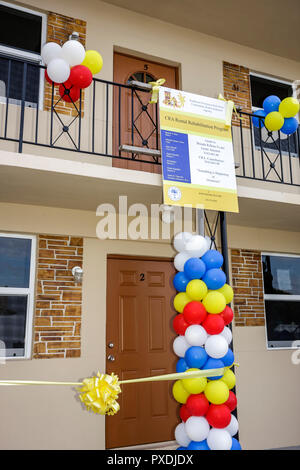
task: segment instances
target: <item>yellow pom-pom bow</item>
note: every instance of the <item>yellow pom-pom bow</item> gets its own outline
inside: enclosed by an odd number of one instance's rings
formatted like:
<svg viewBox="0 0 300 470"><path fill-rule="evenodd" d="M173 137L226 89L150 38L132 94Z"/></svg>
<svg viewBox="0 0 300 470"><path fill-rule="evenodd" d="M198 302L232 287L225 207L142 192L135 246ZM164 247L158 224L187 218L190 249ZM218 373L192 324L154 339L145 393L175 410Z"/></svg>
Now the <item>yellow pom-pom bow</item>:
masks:
<svg viewBox="0 0 300 470"><path fill-rule="evenodd" d="M80 399L87 409L93 411L94 413L101 414L114 415L119 411L120 407L117 401L119 393L121 393L121 389L119 383L117 375L111 374L112 375L101 374L98 372L97 376L84 379L83 384L78 390Z"/></svg>

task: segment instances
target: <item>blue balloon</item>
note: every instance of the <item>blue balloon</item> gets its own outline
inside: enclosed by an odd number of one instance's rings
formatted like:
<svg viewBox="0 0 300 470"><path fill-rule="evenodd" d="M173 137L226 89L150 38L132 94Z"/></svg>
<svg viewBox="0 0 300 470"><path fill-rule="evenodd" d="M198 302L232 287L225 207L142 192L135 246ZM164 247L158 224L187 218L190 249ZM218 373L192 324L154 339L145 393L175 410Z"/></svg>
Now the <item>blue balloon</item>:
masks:
<svg viewBox="0 0 300 470"><path fill-rule="evenodd" d="M236 438L232 438L232 446L230 450L242 450L241 446L239 442Z"/></svg>
<svg viewBox="0 0 300 470"><path fill-rule="evenodd" d="M184 267L184 273L189 280L197 279L201 279L201 278L204 274L206 270L206 268L205 264L201 259L197 258L191 258L185 262Z"/></svg>
<svg viewBox="0 0 300 470"><path fill-rule="evenodd" d="M208 356L204 348L203 348L199 346L193 346L189 348L188 348L185 354L184 358L189 368L199 368L199 369L204 365L208 358Z"/></svg>
<svg viewBox="0 0 300 470"><path fill-rule="evenodd" d="M184 372L189 368L186 362L183 358L181 358L177 361L176 368L176 372L179 373Z"/></svg>
<svg viewBox="0 0 300 470"><path fill-rule="evenodd" d="M204 263L205 263L206 267L207 270L215 268L221 268L222 265L224 260L222 255L219 251L211 249L212 250L208 250L201 258Z"/></svg>
<svg viewBox="0 0 300 470"><path fill-rule="evenodd" d="M186 287L189 281L189 280L185 275L183 272L178 272L174 277L173 281L173 285L176 290L180 292L184 292L186 291Z"/></svg>
<svg viewBox="0 0 300 470"><path fill-rule="evenodd" d="M286 118L284 119L284 123L280 130L283 133L287 135L293 134L297 130L298 126L298 122L296 118L294 117L290 117L292 118Z"/></svg>
<svg viewBox="0 0 300 470"><path fill-rule="evenodd" d="M224 368L224 364L222 360L213 358L212 359L209 355L208 359L202 368L203 370L210 369ZM221 379L223 375L219 375L221 376L217 376L209 377L209 380L216 380Z"/></svg>
<svg viewBox="0 0 300 470"><path fill-rule="evenodd" d="M181 447L176 448L176 450L187 450L187 447L179 446Z"/></svg>
<svg viewBox="0 0 300 470"><path fill-rule="evenodd" d="M224 272L220 269L215 268L207 270L203 278L203 282L205 282L209 290L215 290L220 288L223 287L226 282L226 276Z"/></svg>
<svg viewBox="0 0 300 470"><path fill-rule="evenodd" d="M271 95L265 99L263 103L263 106L264 110L266 113L267 114L271 112L278 111L281 101L279 97L274 95Z"/></svg>
<svg viewBox="0 0 300 470"><path fill-rule="evenodd" d="M234 361L234 356L233 351L229 348L228 347L228 351L225 356L222 357L221 360L226 368L232 365Z"/></svg>
<svg viewBox="0 0 300 470"><path fill-rule="evenodd" d="M264 127L264 119L259 119L258 117L254 117L254 116L258 116L264 118L265 118L266 114L266 113L263 109L259 109L253 113L254 115L252 118L252 120L253 126L258 128L261 127L261 128Z"/></svg>
<svg viewBox="0 0 300 470"><path fill-rule="evenodd" d="M191 441L187 448L187 450L210 450L207 444L207 441L205 440L201 441Z"/></svg>

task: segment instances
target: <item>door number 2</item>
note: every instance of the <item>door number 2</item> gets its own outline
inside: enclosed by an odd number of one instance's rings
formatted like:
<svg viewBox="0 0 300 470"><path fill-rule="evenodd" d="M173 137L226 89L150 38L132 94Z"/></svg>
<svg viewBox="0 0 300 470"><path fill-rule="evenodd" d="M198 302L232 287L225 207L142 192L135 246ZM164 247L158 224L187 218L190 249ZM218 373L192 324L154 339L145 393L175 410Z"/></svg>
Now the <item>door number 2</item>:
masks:
<svg viewBox="0 0 300 470"><path fill-rule="evenodd" d="M145 274L144 273L140 273L140 281L145 281Z"/></svg>

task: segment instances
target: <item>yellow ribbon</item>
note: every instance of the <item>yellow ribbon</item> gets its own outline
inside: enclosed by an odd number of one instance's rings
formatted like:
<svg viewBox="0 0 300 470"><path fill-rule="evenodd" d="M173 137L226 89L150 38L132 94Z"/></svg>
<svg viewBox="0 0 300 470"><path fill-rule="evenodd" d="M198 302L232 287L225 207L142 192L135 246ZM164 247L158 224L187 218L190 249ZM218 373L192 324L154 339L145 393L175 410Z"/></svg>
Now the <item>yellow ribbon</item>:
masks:
<svg viewBox="0 0 300 470"><path fill-rule="evenodd" d="M162 78L159 79L153 82L149 82L150 85L152 85L152 94L151 99L149 102L150 104L154 104L158 102L159 91L159 87L163 85L166 81L166 79Z"/></svg>
<svg viewBox="0 0 300 470"><path fill-rule="evenodd" d="M234 101L225 99L222 94L219 94L218 99L225 101L227 103L225 121L225 126L230 127L231 125L232 117L233 111L238 119L242 119L238 113L235 105Z"/></svg>
<svg viewBox="0 0 300 470"><path fill-rule="evenodd" d="M97 376L86 378L81 382L61 382L39 381L9 380L0 380L0 386L40 385L57 385L80 386L77 389L79 398L86 408L86 409L98 414L105 415L114 415L119 411L120 407L118 401L118 396L121 392L121 384L161 381L179 380L188 378L211 377L218 375L223 375L227 367L223 368L191 371L179 373L166 374L158 376L152 376L144 378L123 380L119 381L118 376L113 373L110 375L97 373ZM232 365L238 366L238 364L234 363Z"/></svg>

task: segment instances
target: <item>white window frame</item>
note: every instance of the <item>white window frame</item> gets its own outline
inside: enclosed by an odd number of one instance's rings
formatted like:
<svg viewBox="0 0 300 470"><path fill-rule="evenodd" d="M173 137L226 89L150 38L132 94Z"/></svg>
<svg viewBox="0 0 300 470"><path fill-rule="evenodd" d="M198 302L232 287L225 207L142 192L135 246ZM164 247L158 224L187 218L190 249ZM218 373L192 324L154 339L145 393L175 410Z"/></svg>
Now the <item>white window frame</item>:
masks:
<svg viewBox="0 0 300 470"><path fill-rule="evenodd" d="M0 0L0 5L2 5L12 9L22 11L41 17L42 21L41 42L42 47L46 42L47 20L47 15L43 13L4 1ZM43 63L41 55L27 51L25 51L0 44L0 52L19 58L27 59L36 62L38 65ZM44 69L40 68L40 79L39 96L38 109L41 110L43 109L44 99L44 84L45 82ZM10 103L19 105L21 100L10 99ZM6 97L0 97L0 104L2 103L6 104ZM32 103L26 102L25 105L32 107Z"/></svg>
<svg viewBox="0 0 300 470"><path fill-rule="evenodd" d="M269 294L265 294L264 279L262 275L263 282L264 300L285 301L300 301L300 295L291 295ZM267 327L267 323L266 312L265 315L265 328L266 342L266 346L268 350L277 350L294 349L298 349L300 346L288 346L270 347L268 344ZM272 256L283 257L300 258L300 255L294 254L267 252L261 252L261 263L263 256Z"/></svg>
<svg viewBox="0 0 300 470"><path fill-rule="evenodd" d="M29 278L29 284L28 288L20 288L0 287L0 295L27 295L27 303L26 320L24 344L24 356L12 356L6 357L5 350L0 350L0 356L6 360L30 359L32 352L32 343L33 321L34 304L36 263L36 235L30 235L10 233L0 233L0 238L12 238L31 239L31 245L30 269Z"/></svg>
<svg viewBox="0 0 300 470"><path fill-rule="evenodd" d="M275 82L280 83L291 86L291 87L293 91L293 96L296 97L296 95L295 91L293 87L293 83L292 81L276 78L272 76L261 73L250 71L249 73L250 77L253 76L256 77L261 78L266 80ZM259 107L252 106L252 96L251 99L251 105L252 111L256 111L263 108L257 108ZM250 82L251 82L251 78L250 78ZM298 115L297 118L298 120Z"/></svg>

